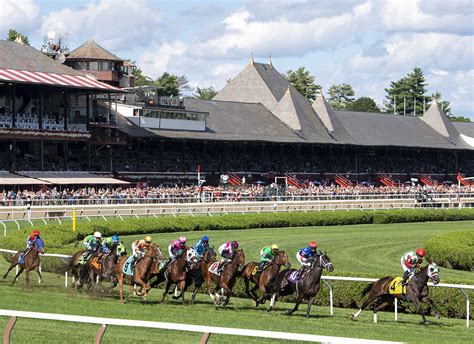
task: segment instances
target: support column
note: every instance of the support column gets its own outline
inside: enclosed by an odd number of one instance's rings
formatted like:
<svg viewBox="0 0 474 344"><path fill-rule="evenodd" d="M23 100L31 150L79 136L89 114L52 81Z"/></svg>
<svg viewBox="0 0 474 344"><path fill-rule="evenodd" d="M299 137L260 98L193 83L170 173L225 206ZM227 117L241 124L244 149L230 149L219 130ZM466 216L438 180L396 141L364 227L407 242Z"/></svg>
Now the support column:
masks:
<svg viewBox="0 0 474 344"><path fill-rule="evenodd" d="M455 151L457 152L454 152L455 158L455 168L456 174L459 170L459 162L458 155L459 157L459 152Z"/></svg>
<svg viewBox="0 0 474 344"><path fill-rule="evenodd" d="M91 144L89 140L87 143L87 169L90 173L91 169Z"/></svg>
<svg viewBox="0 0 474 344"><path fill-rule="evenodd" d="M11 168L10 166L11 171L15 171L16 169L16 140L13 140L12 144L10 144L11 162Z"/></svg>
<svg viewBox="0 0 474 344"><path fill-rule="evenodd" d="M39 116L39 120L38 124L39 126L39 130L41 130L43 129L43 125L44 107L44 94L43 89L44 88L40 87L40 101Z"/></svg>
<svg viewBox="0 0 474 344"><path fill-rule="evenodd" d="M12 87L12 124L11 122L12 128L16 128L16 117L17 113L16 102L16 84L13 84Z"/></svg>
<svg viewBox="0 0 474 344"><path fill-rule="evenodd" d="M356 147L355 150L355 173L358 174L359 172L359 162L360 158L359 155L359 151Z"/></svg>
<svg viewBox="0 0 474 344"><path fill-rule="evenodd" d="M88 91L86 93L86 131L89 131L90 129L90 95Z"/></svg>
<svg viewBox="0 0 474 344"><path fill-rule="evenodd" d="M114 172L113 171L113 149L111 145L108 145L109 154L110 166L110 173Z"/></svg>
<svg viewBox="0 0 474 344"><path fill-rule="evenodd" d="M67 91L64 91L64 130L67 131L68 127L68 120L67 116L69 104L68 95Z"/></svg>
<svg viewBox="0 0 474 344"><path fill-rule="evenodd" d="M136 145L137 145L136 156L136 171L138 172L140 171L141 157L141 141L142 140L138 139ZM132 146L133 148L133 144L132 142Z"/></svg>
<svg viewBox="0 0 474 344"><path fill-rule="evenodd" d="M68 146L67 141L64 141L63 146L63 150L64 150L63 154L64 160L64 170L67 171L67 165L68 167L67 158L67 150Z"/></svg>
<svg viewBox="0 0 474 344"><path fill-rule="evenodd" d="M44 171L44 141L45 140L41 139L40 144L40 171ZM41 122L41 118L40 116L40 120Z"/></svg>

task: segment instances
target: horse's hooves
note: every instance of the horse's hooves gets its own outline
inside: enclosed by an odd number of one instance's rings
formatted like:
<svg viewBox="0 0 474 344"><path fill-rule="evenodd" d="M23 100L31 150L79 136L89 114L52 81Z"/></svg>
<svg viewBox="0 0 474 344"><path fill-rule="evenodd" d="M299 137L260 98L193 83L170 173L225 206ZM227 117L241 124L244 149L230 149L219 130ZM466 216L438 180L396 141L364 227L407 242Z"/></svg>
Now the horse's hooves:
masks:
<svg viewBox="0 0 474 344"><path fill-rule="evenodd" d="M353 315L355 314L350 314L349 316L348 314L348 319L353 320L354 320L357 318Z"/></svg>
<svg viewBox="0 0 474 344"><path fill-rule="evenodd" d="M439 320L441 318L440 314L436 314L435 317L435 318Z"/></svg>
<svg viewBox="0 0 474 344"><path fill-rule="evenodd" d="M285 313L284 314L289 316L293 314L292 313L291 311L285 311Z"/></svg>
<svg viewBox="0 0 474 344"><path fill-rule="evenodd" d="M423 325L424 324L425 325L429 325L432 324L428 321L424 321Z"/></svg>

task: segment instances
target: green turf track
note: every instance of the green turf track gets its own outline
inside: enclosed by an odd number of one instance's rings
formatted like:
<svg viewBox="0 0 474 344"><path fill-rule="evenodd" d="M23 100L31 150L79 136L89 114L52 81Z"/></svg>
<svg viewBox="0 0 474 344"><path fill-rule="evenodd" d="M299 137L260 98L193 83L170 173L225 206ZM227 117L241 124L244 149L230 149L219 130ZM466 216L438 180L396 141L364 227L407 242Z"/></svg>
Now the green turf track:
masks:
<svg viewBox="0 0 474 344"><path fill-rule="evenodd" d="M285 304L277 304L276 312L267 314L263 309L253 309L249 300L233 298L228 309L215 309L206 295L199 296L200 304L184 307L169 301L166 305L157 304L160 290L152 290L148 303L143 303L137 298L132 297L128 305L118 305L117 296L97 298L66 290L61 286L64 281L60 276L46 273L45 284L38 286L34 277L31 289L27 291L22 288L22 279L19 286L12 287L0 279L0 307L10 309L161 321L317 334L327 335L405 341L421 343L470 343L474 335L474 329L465 329L465 320L444 318L440 320L431 319L432 325L428 327L420 325L420 316L400 314L401 322L394 322L392 313L379 312L379 323L373 325L370 312L364 312L358 321L346 320L352 310L336 308L334 317L329 317L327 308L313 306L312 319L303 318L305 306L291 318L282 314L284 308L290 308ZM309 240L318 240L321 248L327 250L335 265L334 275L345 274L368 276L400 273L399 259L401 254L420 245L429 237L453 230L474 230L472 222L428 223L323 227L289 228L234 231L191 232L184 234L193 242L204 234L210 235L212 245L216 246L226 240L238 240L246 252L248 262L256 259L261 246L275 242L290 253L294 264L294 253ZM13 336L13 343L21 343L34 340L39 343L76 343L91 342L97 326L42 321L20 320ZM124 343L157 340L164 342L197 342L200 335L145 329L126 329L111 326L104 339L105 343L120 341ZM443 283L449 280L474 284L474 273L443 269L439 272ZM271 342L258 339L224 336L215 336L212 342ZM163 248L180 233L154 234L154 238ZM137 236L122 237L128 246ZM0 263L0 271L5 271L6 264L3 259ZM35 331L31 331L31 326L41 330L42 336ZM4 326L6 319L0 317L0 327Z"/></svg>

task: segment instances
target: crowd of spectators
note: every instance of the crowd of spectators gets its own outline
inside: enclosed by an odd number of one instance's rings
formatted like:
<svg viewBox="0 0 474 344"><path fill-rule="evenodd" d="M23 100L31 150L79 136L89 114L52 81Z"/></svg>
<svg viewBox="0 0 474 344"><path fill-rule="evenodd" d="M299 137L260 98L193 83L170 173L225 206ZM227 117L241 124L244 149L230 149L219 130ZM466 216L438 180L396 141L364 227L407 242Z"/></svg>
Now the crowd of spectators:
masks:
<svg viewBox="0 0 474 344"><path fill-rule="evenodd" d="M58 190L57 188L38 190L6 191L0 192L2 206L14 206L48 204L97 204L130 203L145 203L150 202L154 203L175 202L179 203L205 201L216 201L275 200L292 200L338 198L354 198L379 195L386 197L413 195L414 198L419 193L430 194L446 194L450 197L456 198L459 192L457 185L438 185L431 187L419 185L403 185L391 187L385 186L369 186L361 185L349 187L342 187L333 184L327 185L315 185L311 184L301 188L291 186L285 187L273 184L267 186L257 185L247 185L236 187L223 186L215 187L206 186L200 187L194 186L156 187L146 186L125 188L121 187L113 188L90 187ZM474 186L461 186L461 193L474 193Z"/></svg>

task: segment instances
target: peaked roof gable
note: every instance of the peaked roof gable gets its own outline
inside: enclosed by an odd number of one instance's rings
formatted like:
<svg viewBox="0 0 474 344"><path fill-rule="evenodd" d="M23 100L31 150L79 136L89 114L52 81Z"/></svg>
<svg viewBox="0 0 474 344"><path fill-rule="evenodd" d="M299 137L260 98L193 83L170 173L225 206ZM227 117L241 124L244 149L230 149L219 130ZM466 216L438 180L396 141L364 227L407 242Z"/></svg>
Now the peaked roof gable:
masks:
<svg viewBox="0 0 474 344"><path fill-rule="evenodd" d="M318 116L322 121L326 127L330 132L334 132L335 131L333 121L334 123L335 117L333 113L332 114L332 109L326 101L322 93L320 93L316 98L312 105L313 110L315 111Z"/></svg>
<svg viewBox="0 0 474 344"><path fill-rule="evenodd" d="M288 86L286 91L274 109L273 114L275 115L282 121L292 129L298 131L302 129L299 116L296 107L291 88Z"/></svg>
<svg viewBox="0 0 474 344"><path fill-rule="evenodd" d="M268 86L262 78L256 67L257 64L252 61L233 79L213 98L214 100L229 101L252 103L261 103L269 109L273 109L277 105L277 100L270 90Z"/></svg>
<svg viewBox="0 0 474 344"><path fill-rule="evenodd" d="M118 57L107 50L92 40L88 40L80 46L72 51L67 58L70 59L84 59L99 60L120 61L124 61Z"/></svg>
<svg viewBox="0 0 474 344"><path fill-rule="evenodd" d="M434 101L426 112L420 118L428 125L443 136L448 138L455 139L459 137L459 133L452 123L450 122L448 118L440 107L438 103Z"/></svg>

